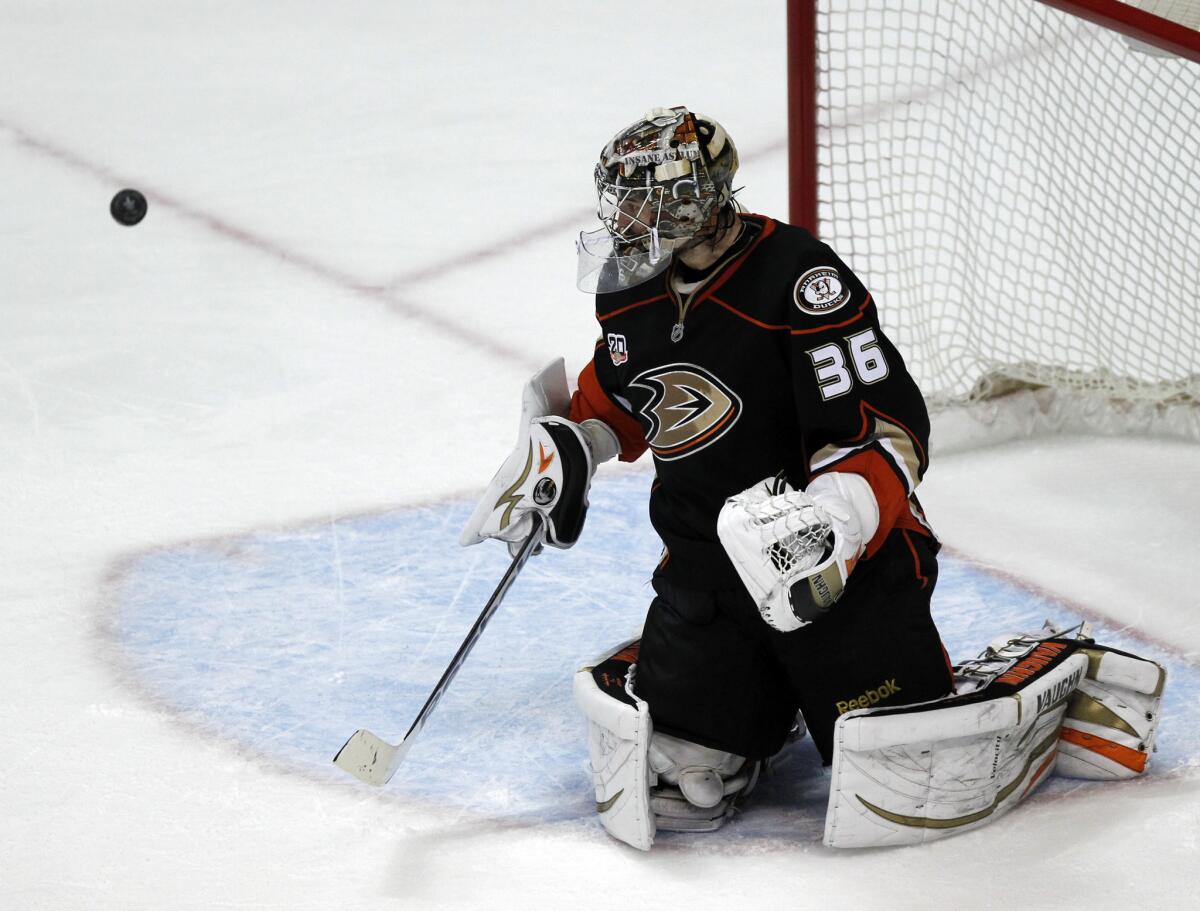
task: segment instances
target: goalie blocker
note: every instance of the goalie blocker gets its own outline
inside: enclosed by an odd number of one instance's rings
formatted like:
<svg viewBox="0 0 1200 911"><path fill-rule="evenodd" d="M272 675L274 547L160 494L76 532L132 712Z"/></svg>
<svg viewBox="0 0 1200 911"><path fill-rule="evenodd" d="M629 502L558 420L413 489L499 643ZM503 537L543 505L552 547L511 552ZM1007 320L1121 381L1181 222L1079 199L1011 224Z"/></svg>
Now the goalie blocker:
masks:
<svg viewBox="0 0 1200 911"><path fill-rule="evenodd" d="M823 842L832 847L872 847L926 842L979 827L1013 808L1054 771L1069 777L1110 780L1143 774L1157 731L1165 670L1155 663L1084 639L1020 636L994 643L979 658L956 668L957 695L932 702L898 708L858 709L840 717L835 728L833 773Z"/></svg>
<svg viewBox="0 0 1200 911"><path fill-rule="evenodd" d="M620 449L612 430L598 420L587 420L578 424L566 419L570 400L563 359L557 358L541 370L524 386L517 444L489 484L460 536L459 543L467 547L492 537L506 542L513 556L532 531L535 514L544 522L546 543L561 549L571 548L579 538L587 512L590 483L597 464L616 456Z"/></svg>

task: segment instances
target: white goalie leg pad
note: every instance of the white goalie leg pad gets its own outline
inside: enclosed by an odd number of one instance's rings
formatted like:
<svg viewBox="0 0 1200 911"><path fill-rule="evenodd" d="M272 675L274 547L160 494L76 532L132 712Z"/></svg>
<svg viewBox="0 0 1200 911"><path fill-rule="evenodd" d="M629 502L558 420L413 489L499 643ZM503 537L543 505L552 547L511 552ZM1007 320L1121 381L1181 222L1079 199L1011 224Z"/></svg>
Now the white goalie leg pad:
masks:
<svg viewBox="0 0 1200 911"><path fill-rule="evenodd" d="M1162 696L1166 681L1166 670L1157 663L1105 647L1089 645L1083 649L1089 660L1086 676L1070 699L1060 736L1057 774L1068 777L1097 780L1116 780L1136 777L1144 773L1154 748L1161 712Z"/></svg>
<svg viewBox="0 0 1200 911"><path fill-rule="evenodd" d="M598 814L605 829L615 838L641 850L649 850L653 843L656 830L654 815L650 805L651 771L648 762L648 752L652 734L652 726L647 703L635 696L633 690L636 650L630 651L631 642L576 673L573 684L574 698L588 721L588 745Z"/></svg>
<svg viewBox="0 0 1200 911"><path fill-rule="evenodd" d="M1050 774L1058 757L1059 731L1070 697L1086 674L1088 658L1077 640L1017 636L958 669L959 695L912 706L851 711L839 718L835 728L832 780L823 842L832 847L870 847L921 843L978 828L1013 808Z"/></svg>

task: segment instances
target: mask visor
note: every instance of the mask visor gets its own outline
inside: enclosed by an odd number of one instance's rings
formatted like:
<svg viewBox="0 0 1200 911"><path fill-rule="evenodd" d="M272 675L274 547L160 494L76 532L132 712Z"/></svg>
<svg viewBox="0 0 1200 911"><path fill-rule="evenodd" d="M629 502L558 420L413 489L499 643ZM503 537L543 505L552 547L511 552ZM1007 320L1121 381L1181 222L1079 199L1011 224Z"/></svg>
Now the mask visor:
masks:
<svg viewBox="0 0 1200 911"><path fill-rule="evenodd" d="M663 272L670 263L672 241L659 239L657 229L652 229L649 250L617 240L605 228L589 232L581 232L577 241L577 288L587 293L610 293L636 286Z"/></svg>

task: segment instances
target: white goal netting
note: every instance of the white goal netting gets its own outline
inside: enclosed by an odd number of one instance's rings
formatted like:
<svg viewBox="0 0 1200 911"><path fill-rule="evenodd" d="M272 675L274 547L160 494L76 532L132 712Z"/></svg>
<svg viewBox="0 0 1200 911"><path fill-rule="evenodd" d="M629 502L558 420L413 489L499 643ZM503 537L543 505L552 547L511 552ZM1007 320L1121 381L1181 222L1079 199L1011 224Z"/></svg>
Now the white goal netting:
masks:
<svg viewBox="0 0 1200 911"><path fill-rule="evenodd" d="M823 0L819 5L819 209L821 234L859 273L880 303L882 320L934 408L982 400L1017 387L1046 387L1156 408L1200 405L1200 64L1136 52L1120 35L1030 0Z"/></svg>

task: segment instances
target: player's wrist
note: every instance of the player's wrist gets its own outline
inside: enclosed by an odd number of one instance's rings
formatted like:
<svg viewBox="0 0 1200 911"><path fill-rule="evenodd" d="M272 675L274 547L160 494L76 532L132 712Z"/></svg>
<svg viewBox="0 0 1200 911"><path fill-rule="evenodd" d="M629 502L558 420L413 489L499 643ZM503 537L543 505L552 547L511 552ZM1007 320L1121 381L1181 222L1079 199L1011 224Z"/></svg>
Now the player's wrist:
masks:
<svg viewBox="0 0 1200 911"><path fill-rule="evenodd" d="M579 423L580 430L591 452L594 464L601 464L619 456L621 451L620 443L614 430L601 420L593 418L589 418Z"/></svg>
<svg viewBox="0 0 1200 911"><path fill-rule="evenodd" d="M854 556L858 556L879 530L880 512L877 498L869 482L861 475L845 472L829 472L816 476L804 491L836 521L840 520L849 528L855 528L862 543Z"/></svg>

